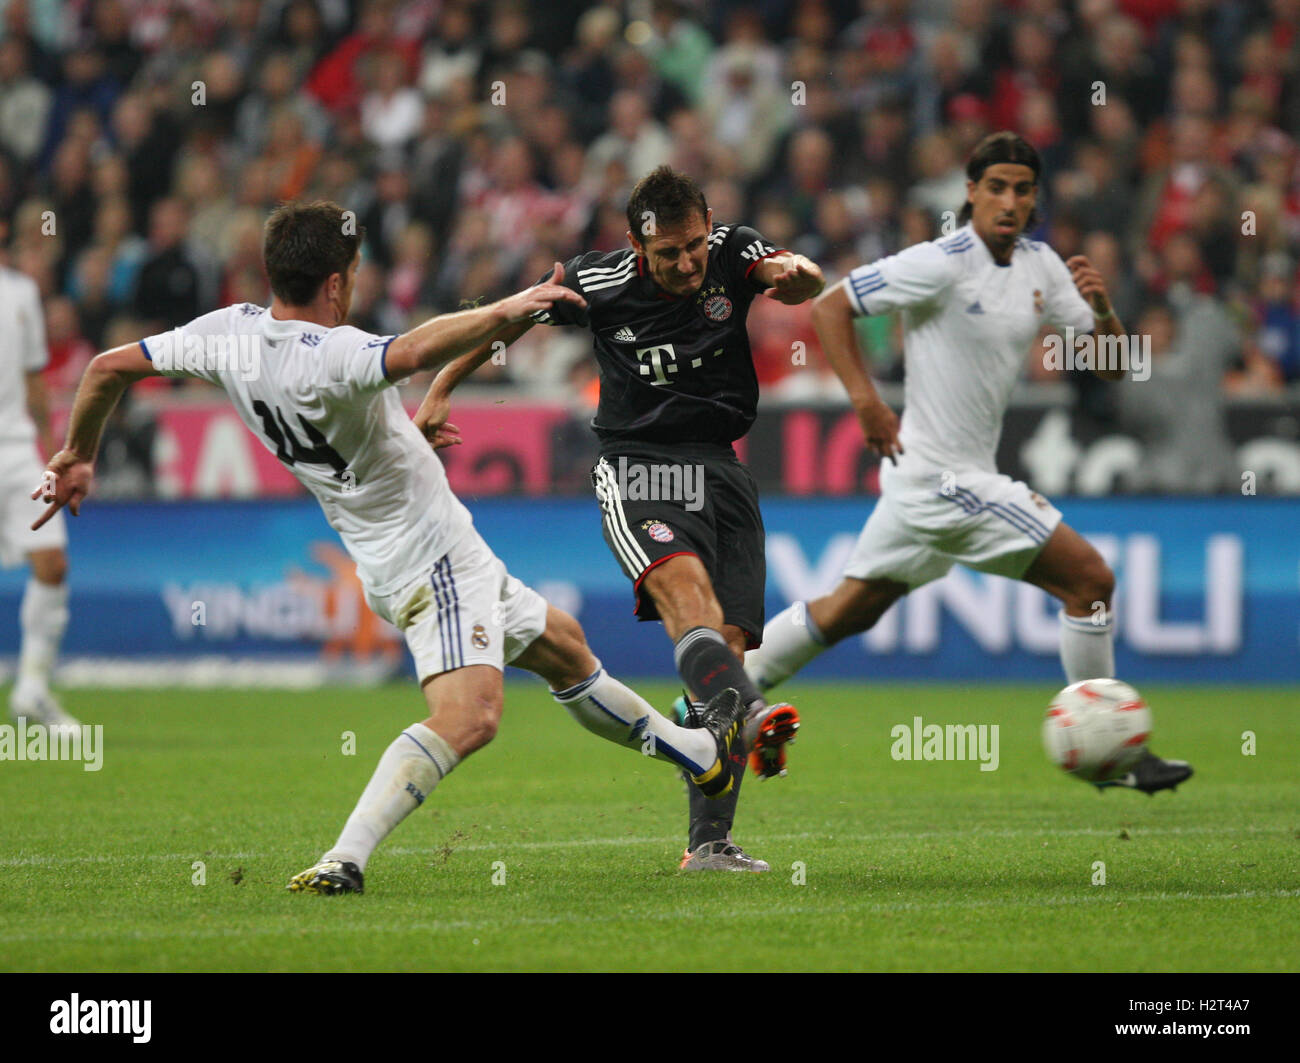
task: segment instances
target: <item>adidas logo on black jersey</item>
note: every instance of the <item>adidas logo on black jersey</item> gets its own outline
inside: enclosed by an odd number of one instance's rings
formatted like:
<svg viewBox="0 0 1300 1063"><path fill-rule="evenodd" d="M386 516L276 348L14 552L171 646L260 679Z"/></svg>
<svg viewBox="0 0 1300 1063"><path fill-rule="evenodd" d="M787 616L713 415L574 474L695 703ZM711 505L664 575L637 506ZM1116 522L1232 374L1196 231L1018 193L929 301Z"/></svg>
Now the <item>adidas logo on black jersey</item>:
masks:
<svg viewBox="0 0 1300 1063"><path fill-rule="evenodd" d="M621 342L635 342L636 338L630 327L625 325L619 328L613 335L613 340Z"/></svg>

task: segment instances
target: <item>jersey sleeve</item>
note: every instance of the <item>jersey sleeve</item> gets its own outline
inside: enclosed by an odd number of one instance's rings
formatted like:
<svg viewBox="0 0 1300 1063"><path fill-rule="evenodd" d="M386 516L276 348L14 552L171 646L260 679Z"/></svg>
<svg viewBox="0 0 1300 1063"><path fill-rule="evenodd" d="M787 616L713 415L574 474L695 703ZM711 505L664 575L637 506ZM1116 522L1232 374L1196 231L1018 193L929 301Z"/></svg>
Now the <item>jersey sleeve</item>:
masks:
<svg viewBox="0 0 1300 1063"><path fill-rule="evenodd" d="M549 309L535 311L531 316L536 323L551 325L571 325L586 326L589 322L588 309L564 302L560 302L552 305ZM564 276L563 285L585 297L578 276L579 269L602 257L601 253L590 253L573 257L563 264ZM539 277L535 284L541 284L550 278L552 272L548 270L543 276Z"/></svg>
<svg viewBox="0 0 1300 1063"><path fill-rule="evenodd" d="M33 281L28 280L23 285L18 307L18 319L21 332L18 338L19 352L24 372L36 372L46 367L49 358L43 314L38 287Z"/></svg>
<svg viewBox="0 0 1300 1063"><path fill-rule="evenodd" d="M896 254L856 268L841 282L856 316L882 314L932 300L950 287L956 278L959 267L955 256L948 254L934 242L915 244Z"/></svg>
<svg viewBox="0 0 1300 1063"><path fill-rule="evenodd" d="M322 343L323 348L319 362L321 378L317 382L318 386L336 397L347 400L368 396L398 381L388 376L386 362L388 348L395 336L378 336L353 327L344 325L331 329Z"/></svg>
<svg viewBox="0 0 1300 1063"><path fill-rule="evenodd" d="M1095 312L1085 298L1080 294L1066 265L1055 250L1046 248L1045 257L1050 286L1045 304L1045 316L1050 324L1061 330L1071 326L1076 334L1090 334L1095 328Z"/></svg>
<svg viewBox="0 0 1300 1063"><path fill-rule="evenodd" d="M139 341L142 351L161 375L172 377L193 377L221 387L221 373L233 360L238 368L238 340L233 327L233 315L238 312L240 306L230 306L207 313L169 331L147 337ZM226 358L220 357L220 346L228 344Z"/></svg>
<svg viewBox="0 0 1300 1063"><path fill-rule="evenodd" d="M773 245L762 237L757 230L745 225L727 226L721 245L720 253L723 270L729 281L739 286L746 286L755 293L760 292L766 287L755 274L755 269L761 261L780 253L784 250Z"/></svg>

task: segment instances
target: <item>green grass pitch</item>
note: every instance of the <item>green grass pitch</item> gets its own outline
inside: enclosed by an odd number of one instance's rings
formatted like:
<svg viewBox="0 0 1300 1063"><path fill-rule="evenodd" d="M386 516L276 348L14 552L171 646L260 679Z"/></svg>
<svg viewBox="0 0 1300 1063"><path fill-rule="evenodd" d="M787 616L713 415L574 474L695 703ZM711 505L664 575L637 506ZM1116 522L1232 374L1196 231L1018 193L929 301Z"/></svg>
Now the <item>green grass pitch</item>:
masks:
<svg viewBox="0 0 1300 1063"><path fill-rule="evenodd" d="M682 785L667 767L589 736L549 699L541 683L510 682L500 737L458 769L371 859L363 897L291 896L284 885L333 841L382 750L399 729L423 716L414 683L375 690L68 692L65 703L82 721L105 725L104 768L88 773L77 763L0 763L0 971L467 971L471 970L1294 971L1300 963L1300 726L1296 689L1144 687L1156 719L1156 751L1193 761L1198 774L1175 794L1098 793L1049 767L1038 732L1050 689L1033 686L955 686L794 683L784 692L801 707L805 724L786 779L746 782L737 839L774 865L770 875L679 874L686 811ZM1000 767L983 773L976 762L903 762L890 759L890 729L919 715L927 722L1000 724ZM665 706L676 688L660 682L639 688ZM1255 733L1255 755L1242 754L1245 731ZM344 732L355 733L355 755L343 755Z"/></svg>

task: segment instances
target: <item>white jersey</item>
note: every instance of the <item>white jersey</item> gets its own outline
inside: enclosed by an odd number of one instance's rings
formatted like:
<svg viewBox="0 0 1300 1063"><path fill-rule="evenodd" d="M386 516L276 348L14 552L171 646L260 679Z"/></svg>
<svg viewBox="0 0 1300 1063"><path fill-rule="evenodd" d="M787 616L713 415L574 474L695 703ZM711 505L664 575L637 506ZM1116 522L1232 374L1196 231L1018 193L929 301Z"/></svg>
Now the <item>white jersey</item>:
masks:
<svg viewBox="0 0 1300 1063"><path fill-rule="evenodd" d="M1008 266L999 265L970 223L950 236L921 244L852 271L843 283L852 308L860 315L903 311L905 371L904 404L900 433L904 453L899 469L917 471L921 462L941 469L977 469L993 473L1004 412L1033 340L1044 322L1082 334L1093 331L1095 313L1078 291L1061 257L1045 244L1020 237Z"/></svg>
<svg viewBox="0 0 1300 1063"><path fill-rule="evenodd" d="M6 267L0 267L0 445L22 444L28 447L36 441L36 429L27 411L26 373L42 370L49 361L39 288L30 277Z"/></svg>
<svg viewBox="0 0 1300 1063"><path fill-rule="evenodd" d="M245 424L315 496L355 563L364 587L373 595L389 594L428 571L473 526L470 514L449 488L443 466L406 413L385 372L385 356L392 337L378 337L347 325L330 329L309 322L274 319L269 310L246 302L206 314L178 329L140 341L143 350L163 375L197 377L224 388Z"/></svg>

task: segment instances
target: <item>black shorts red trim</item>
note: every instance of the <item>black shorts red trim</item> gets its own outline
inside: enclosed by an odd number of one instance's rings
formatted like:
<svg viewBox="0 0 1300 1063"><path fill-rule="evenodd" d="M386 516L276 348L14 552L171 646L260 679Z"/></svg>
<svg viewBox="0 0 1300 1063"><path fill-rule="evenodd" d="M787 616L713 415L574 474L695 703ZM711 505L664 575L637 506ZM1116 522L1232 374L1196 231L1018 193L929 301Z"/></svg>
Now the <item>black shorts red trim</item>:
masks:
<svg viewBox="0 0 1300 1063"><path fill-rule="evenodd" d="M591 474L602 513L602 529L607 545L634 586L636 616L642 620L660 620L655 604L642 585L647 572L672 557L687 554L698 556L709 575L726 622L745 631L752 649L760 643L765 614L765 536L754 478L728 447L699 444L679 448L641 444L604 452Z"/></svg>

